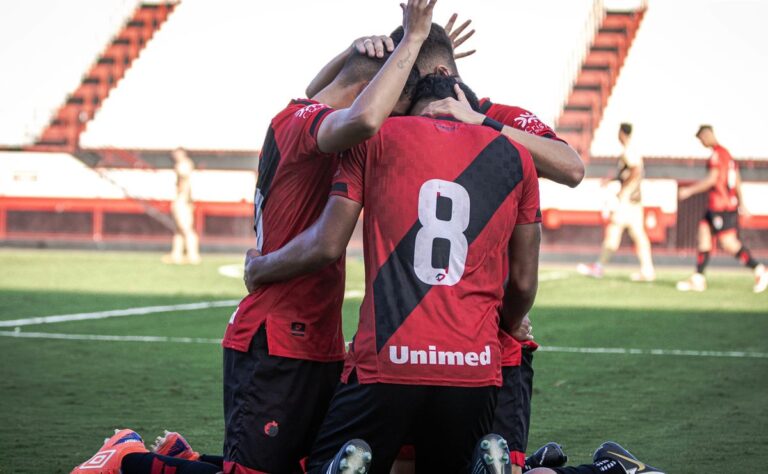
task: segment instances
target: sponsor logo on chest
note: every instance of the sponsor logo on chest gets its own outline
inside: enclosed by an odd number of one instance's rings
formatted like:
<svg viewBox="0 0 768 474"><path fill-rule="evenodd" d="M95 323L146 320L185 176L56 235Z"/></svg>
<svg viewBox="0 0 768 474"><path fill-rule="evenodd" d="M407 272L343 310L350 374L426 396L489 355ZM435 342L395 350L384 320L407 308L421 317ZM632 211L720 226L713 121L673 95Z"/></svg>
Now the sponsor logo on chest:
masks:
<svg viewBox="0 0 768 474"><path fill-rule="evenodd" d="M438 350L436 346L430 345L426 350L412 349L408 346L389 346L389 358L392 363L400 365L408 364L413 365L463 366L485 366L491 364L491 349L487 344L481 352L472 352L448 351Z"/></svg>

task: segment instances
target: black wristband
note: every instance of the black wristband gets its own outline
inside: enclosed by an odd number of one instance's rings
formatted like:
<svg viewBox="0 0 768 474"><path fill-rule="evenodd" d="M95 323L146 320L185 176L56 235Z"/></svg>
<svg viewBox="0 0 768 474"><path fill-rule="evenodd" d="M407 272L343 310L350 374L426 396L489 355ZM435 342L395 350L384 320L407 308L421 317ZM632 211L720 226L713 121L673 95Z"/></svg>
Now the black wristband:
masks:
<svg viewBox="0 0 768 474"><path fill-rule="evenodd" d="M503 130L504 125L501 123L491 118L486 116L482 123L483 126L486 126L494 129L500 132Z"/></svg>

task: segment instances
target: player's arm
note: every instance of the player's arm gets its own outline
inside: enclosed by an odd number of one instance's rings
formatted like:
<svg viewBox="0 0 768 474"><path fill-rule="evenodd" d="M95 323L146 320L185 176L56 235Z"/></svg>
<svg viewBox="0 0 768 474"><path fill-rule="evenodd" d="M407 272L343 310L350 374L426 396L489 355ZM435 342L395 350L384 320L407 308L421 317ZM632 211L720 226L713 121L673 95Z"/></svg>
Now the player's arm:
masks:
<svg viewBox="0 0 768 474"><path fill-rule="evenodd" d="M743 216L750 216L750 213L744 204L744 201L742 193L742 180L740 172L737 168L735 171L736 175L735 189L738 200L738 205L739 213Z"/></svg>
<svg viewBox="0 0 768 474"><path fill-rule="evenodd" d="M510 239L508 248L509 270L509 275L502 306L502 327L511 334L520 327L523 319L532 307L536 296L538 284L538 271L539 251L541 236L541 227L539 223L516 225Z"/></svg>
<svg viewBox="0 0 768 474"><path fill-rule="evenodd" d="M684 200L696 194L708 191L716 185L719 175L719 171L717 167L711 167L706 178L686 187L680 188L678 192L679 198L680 200Z"/></svg>
<svg viewBox="0 0 768 474"><path fill-rule="evenodd" d="M585 174L585 167L578 153L568 144L560 141L531 134L513 127L504 124L502 133L525 147L530 151L539 176L573 188L580 184Z"/></svg>
<svg viewBox="0 0 768 474"><path fill-rule="evenodd" d="M430 32L432 13L436 0L408 0L408 5L404 7L404 36L384 65L349 108L334 111L323 121L318 130L317 140L320 151L330 153L343 151L373 136L379 129L392 111L401 95L422 45Z"/></svg>
<svg viewBox="0 0 768 474"><path fill-rule="evenodd" d="M391 52L394 50L394 44L391 38L387 36L367 36L355 39L350 46L340 53L321 69L306 88L306 97L313 97L332 82L340 72L348 58L354 54L364 54L370 57L383 57L384 51Z"/></svg>
<svg viewBox="0 0 768 474"><path fill-rule="evenodd" d="M584 179L585 167L578 154L572 147L565 143L545 137L541 137L500 123L490 119L480 112L473 110L460 87L456 85L454 90L459 100L448 98L433 102L424 110L422 114L432 116L448 114L463 122L479 125L491 125L509 138L522 145L530 151L539 176L574 188Z"/></svg>
<svg viewBox="0 0 768 474"><path fill-rule="evenodd" d="M362 207L361 203L339 196L331 196L323 212L316 222L280 249L269 254L248 259L245 274L246 285L250 292L261 284L285 280L317 270L339 259L344 252L357 222Z"/></svg>

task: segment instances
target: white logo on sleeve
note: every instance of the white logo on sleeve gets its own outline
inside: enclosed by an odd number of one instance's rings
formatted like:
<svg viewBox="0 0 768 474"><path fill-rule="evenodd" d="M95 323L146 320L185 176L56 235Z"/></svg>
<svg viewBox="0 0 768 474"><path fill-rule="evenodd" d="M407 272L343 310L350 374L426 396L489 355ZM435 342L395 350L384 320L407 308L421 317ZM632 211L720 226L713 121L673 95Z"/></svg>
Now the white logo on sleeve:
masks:
<svg viewBox="0 0 768 474"><path fill-rule="evenodd" d="M479 366L491 365L491 351L490 346L486 345L482 352L474 352L446 351L438 350L436 346L430 345L427 350L421 350L411 349L407 346L389 346L389 358L392 363L400 365L406 364L417 365Z"/></svg>
<svg viewBox="0 0 768 474"><path fill-rule="evenodd" d="M322 104L312 104L301 109L296 112L295 116L300 118L305 119L313 113L319 109L328 108L329 106Z"/></svg>
<svg viewBox="0 0 768 474"><path fill-rule="evenodd" d="M534 122L540 122L537 116L530 112L520 114L518 117L514 117L514 121L519 123L519 127L523 129L529 126L534 124Z"/></svg>

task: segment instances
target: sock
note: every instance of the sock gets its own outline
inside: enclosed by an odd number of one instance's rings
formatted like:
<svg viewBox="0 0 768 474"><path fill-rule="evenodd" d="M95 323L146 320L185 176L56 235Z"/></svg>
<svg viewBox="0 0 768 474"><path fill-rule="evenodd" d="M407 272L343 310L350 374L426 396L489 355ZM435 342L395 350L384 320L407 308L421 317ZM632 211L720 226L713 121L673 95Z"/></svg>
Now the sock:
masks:
<svg viewBox="0 0 768 474"><path fill-rule="evenodd" d="M751 269L755 269L759 264L752 256L750 252L746 247L742 246L740 250L737 252L736 257L740 262Z"/></svg>
<svg viewBox="0 0 768 474"><path fill-rule="evenodd" d="M625 474L626 470L615 460L607 458L602 458L589 465L583 465L572 467L550 468L558 474Z"/></svg>
<svg viewBox="0 0 768 474"><path fill-rule="evenodd" d="M186 460L159 455L152 453L132 453L125 456L121 463L121 474L216 474L221 471L221 467L203 462Z"/></svg>
<svg viewBox="0 0 768 474"><path fill-rule="evenodd" d="M202 454L198 460L198 461L214 465L222 469L223 467L224 460L223 456L210 455Z"/></svg>
<svg viewBox="0 0 768 474"><path fill-rule="evenodd" d="M697 273L703 274L704 271L708 263L710 255L710 251L699 251L697 255L697 259L696 270Z"/></svg>

